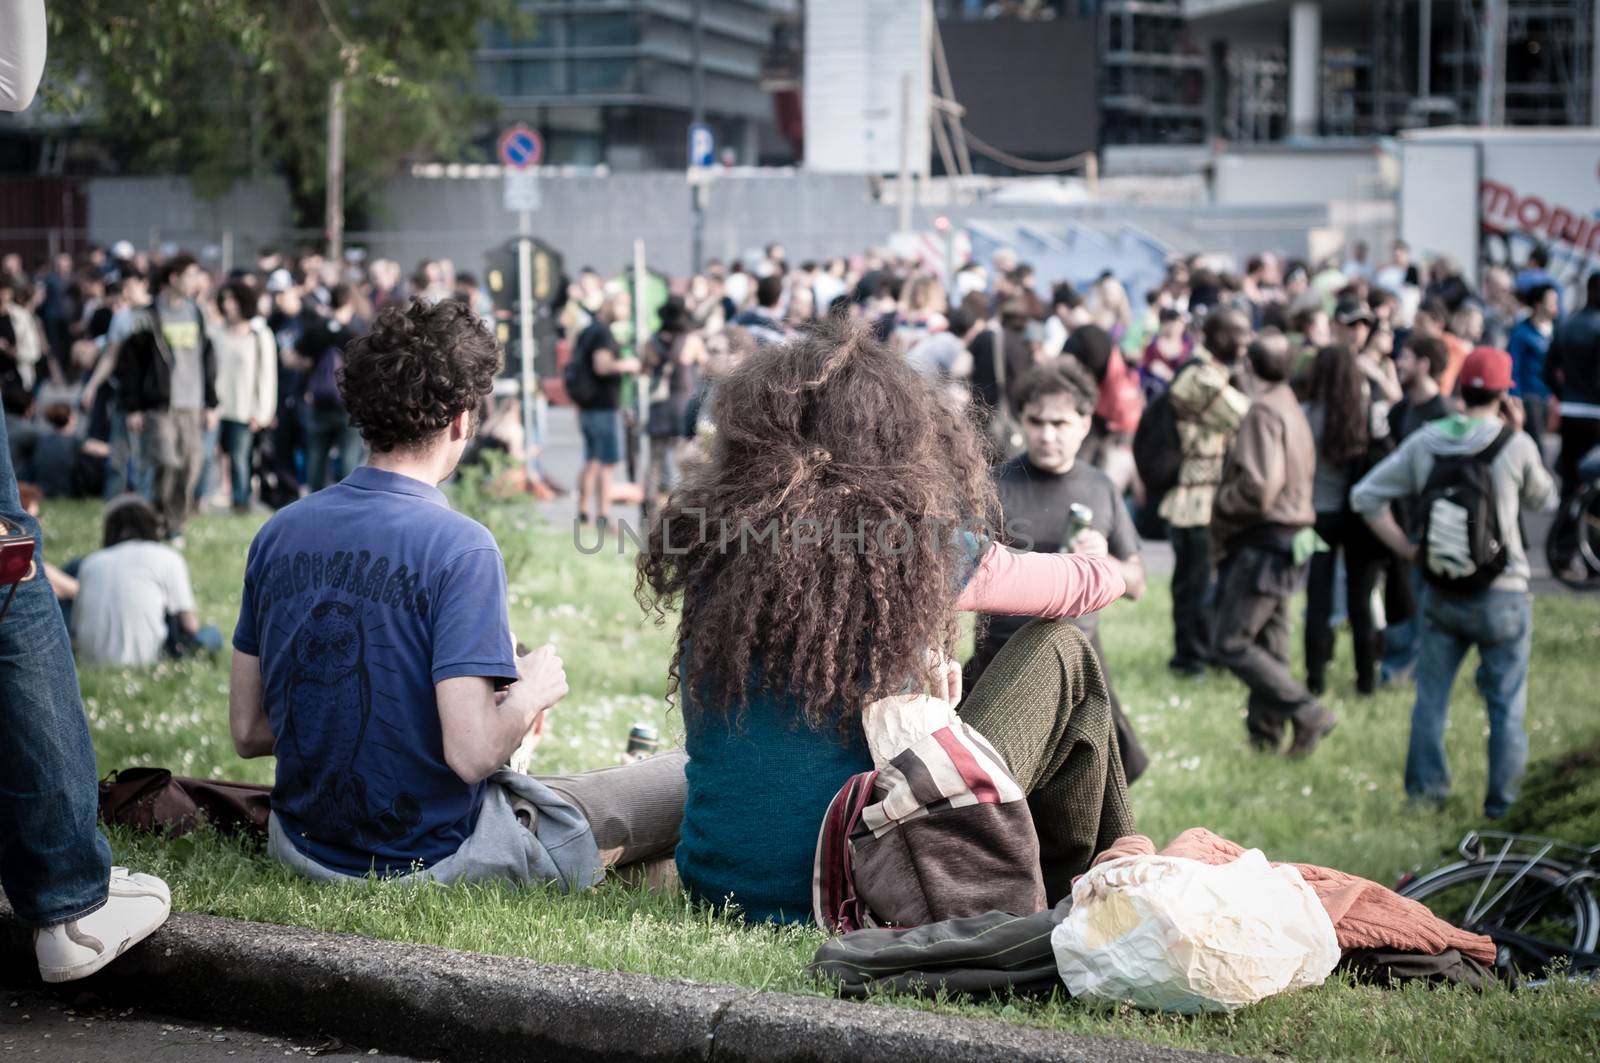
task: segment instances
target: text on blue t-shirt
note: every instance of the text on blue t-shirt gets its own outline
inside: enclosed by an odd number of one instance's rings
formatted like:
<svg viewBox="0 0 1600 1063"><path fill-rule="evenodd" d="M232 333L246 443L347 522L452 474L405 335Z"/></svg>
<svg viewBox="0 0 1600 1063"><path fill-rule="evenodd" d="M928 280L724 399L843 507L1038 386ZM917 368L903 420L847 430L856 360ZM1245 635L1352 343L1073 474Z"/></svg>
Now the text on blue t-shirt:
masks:
<svg viewBox="0 0 1600 1063"><path fill-rule="evenodd" d="M517 678L503 561L493 538L483 526L451 510L438 488L396 473L363 466L344 481L280 510L257 534L249 553L234 649L260 658L264 705L278 760L271 807L293 843L316 862L345 874L404 873L447 857L472 833L483 795L483 784L469 786L446 764L434 684L447 678L482 675L503 684Z"/></svg>

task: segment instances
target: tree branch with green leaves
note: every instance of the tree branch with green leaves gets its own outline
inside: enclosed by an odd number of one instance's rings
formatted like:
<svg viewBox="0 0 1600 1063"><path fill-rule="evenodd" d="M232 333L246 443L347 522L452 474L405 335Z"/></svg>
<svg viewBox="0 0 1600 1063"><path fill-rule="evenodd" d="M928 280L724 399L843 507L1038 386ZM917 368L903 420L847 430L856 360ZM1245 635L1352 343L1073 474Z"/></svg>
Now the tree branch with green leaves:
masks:
<svg viewBox="0 0 1600 1063"><path fill-rule="evenodd" d="M409 162L461 154L493 114L492 103L473 89L473 58L483 26L494 21L522 30L531 22L512 0L168 0L50 0L50 54L40 97L46 110L75 118L96 134L119 164L131 171L187 174L201 194L218 194L239 177L279 172L287 181L297 226L320 229L323 213L329 83L342 78L346 113L345 208L355 227L371 220L376 187Z"/></svg>

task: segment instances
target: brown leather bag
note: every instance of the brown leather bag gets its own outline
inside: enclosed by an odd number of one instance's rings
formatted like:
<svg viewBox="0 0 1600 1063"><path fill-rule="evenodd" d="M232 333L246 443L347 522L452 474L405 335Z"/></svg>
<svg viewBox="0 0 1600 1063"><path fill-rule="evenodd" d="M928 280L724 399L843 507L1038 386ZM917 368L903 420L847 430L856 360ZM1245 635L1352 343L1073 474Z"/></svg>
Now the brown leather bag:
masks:
<svg viewBox="0 0 1600 1063"><path fill-rule="evenodd" d="M260 841L266 840L271 786L174 776L168 769L142 767L116 771L99 783L99 812L102 820L142 831L179 836L194 830L202 821L225 833L237 834Z"/></svg>

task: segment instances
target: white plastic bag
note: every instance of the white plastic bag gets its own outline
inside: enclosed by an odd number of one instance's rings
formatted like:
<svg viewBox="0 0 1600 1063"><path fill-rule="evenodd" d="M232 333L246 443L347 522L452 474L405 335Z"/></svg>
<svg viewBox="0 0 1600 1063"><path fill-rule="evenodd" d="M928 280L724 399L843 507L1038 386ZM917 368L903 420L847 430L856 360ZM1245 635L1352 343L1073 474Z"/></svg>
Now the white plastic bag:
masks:
<svg viewBox="0 0 1600 1063"><path fill-rule="evenodd" d="M1271 867L1260 850L1250 850L1229 864L1214 866L1178 857L1138 856L1111 861L1089 871L1074 885L1072 912L1053 932L1051 940L1061 976L1073 996L1130 1003L1142 1008L1188 1014L1206 1011L1230 1011L1281 992L1321 984L1339 961L1340 951L1331 920L1310 886L1293 866Z"/></svg>

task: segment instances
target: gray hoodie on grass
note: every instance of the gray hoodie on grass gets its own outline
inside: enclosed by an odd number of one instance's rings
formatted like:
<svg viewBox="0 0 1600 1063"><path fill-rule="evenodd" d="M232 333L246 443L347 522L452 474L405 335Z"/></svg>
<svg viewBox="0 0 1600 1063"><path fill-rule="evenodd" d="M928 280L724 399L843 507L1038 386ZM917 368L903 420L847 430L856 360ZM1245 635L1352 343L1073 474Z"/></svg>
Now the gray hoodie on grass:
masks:
<svg viewBox="0 0 1600 1063"><path fill-rule="evenodd" d="M1352 509L1364 516L1377 514L1396 499L1420 496L1431 472L1436 456L1476 455L1494 442L1504 425L1498 418L1470 419L1461 413L1425 424L1354 486L1350 495ZM1553 479L1543 465L1532 438L1523 431L1514 434L1490 467L1499 511L1499 525L1508 537L1508 564L1490 589L1527 592L1531 570L1519 527L1520 510L1541 511L1553 508L1557 499Z"/></svg>

